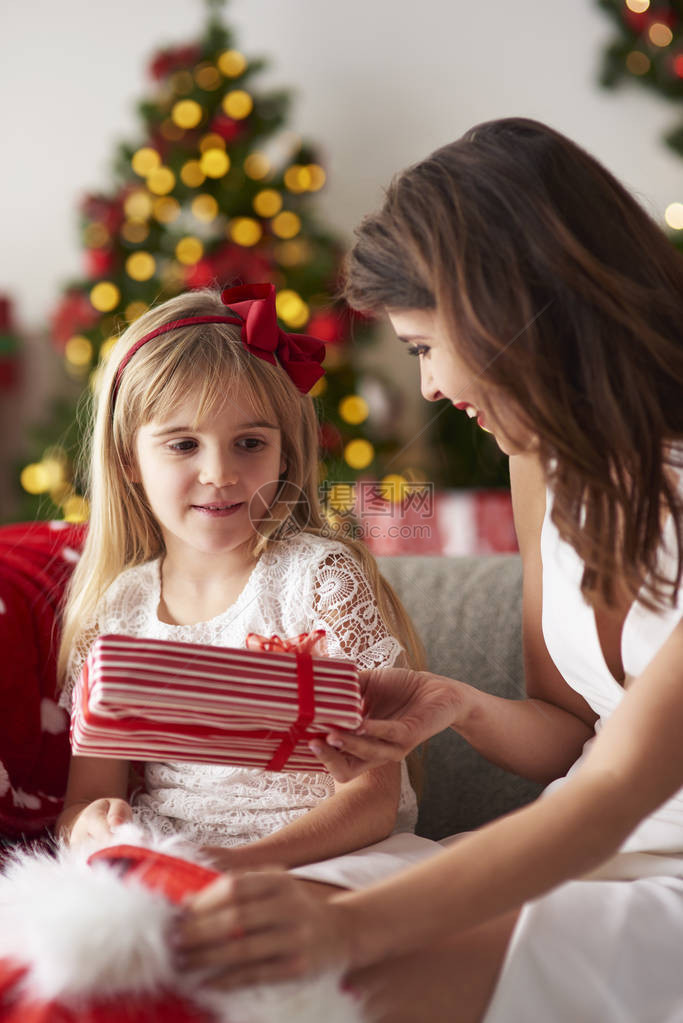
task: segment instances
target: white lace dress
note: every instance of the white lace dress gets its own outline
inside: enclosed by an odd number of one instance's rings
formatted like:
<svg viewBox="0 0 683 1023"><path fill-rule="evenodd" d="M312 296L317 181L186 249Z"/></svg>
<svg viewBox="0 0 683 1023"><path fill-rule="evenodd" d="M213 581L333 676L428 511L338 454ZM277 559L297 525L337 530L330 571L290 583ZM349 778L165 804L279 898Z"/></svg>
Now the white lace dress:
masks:
<svg viewBox="0 0 683 1023"><path fill-rule="evenodd" d="M96 620L86 628L70 660L67 685L61 697L61 704L70 710L73 686L95 636L110 633L242 648L249 632L289 637L320 628L326 630L328 655L353 659L362 668L394 665L402 647L387 631L374 596L355 558L343 544L304 533L273 546L262 555L236 602L212 620L183 626L160 622L157 612L160 599L160 559L125 570L107 590L98 607ZM134 816L139 823L201 845L237 846L267 836L302 815L335 792L332 777L321 772L269 772L248 768L166 761L145 764L144 787L133 799ZM417 815L416 800L404 765L396 832L413 832Z"/></svg>

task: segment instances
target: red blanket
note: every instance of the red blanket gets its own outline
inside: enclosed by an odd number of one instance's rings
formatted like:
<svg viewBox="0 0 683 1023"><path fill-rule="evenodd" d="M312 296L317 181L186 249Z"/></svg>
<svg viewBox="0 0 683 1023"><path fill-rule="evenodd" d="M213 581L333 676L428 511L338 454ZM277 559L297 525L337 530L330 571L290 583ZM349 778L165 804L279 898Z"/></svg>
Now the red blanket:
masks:
<svg viewBox="0 0 683 1023"><path fill-rule="evenodd" d="M56 677L56 658L59 636L59 611L64 589L80 553L85 534L85 526L41 522L6 526L0 529L0 838L37 835L53 824L61 808L66 782L69 752L67 715L57 706Z"/></svg>

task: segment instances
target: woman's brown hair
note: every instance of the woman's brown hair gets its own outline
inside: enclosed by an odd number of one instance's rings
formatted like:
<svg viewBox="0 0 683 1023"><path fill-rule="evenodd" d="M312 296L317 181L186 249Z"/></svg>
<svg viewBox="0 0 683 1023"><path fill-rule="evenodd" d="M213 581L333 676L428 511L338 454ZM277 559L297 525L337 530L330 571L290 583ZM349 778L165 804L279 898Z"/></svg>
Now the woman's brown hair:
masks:
<svg viewBox="0 0 683 1023"><path fill-rule="evenodd" d="M552 518L560 533L585 562L582 590L588 602L613 604L618 592L653 608L676 598L683 569L683 514L677 470L683 466L683 258L635 199L595 159L557 131L530 119L510 118L481 124L393 179L381 210L362 221L346 266L345 295L351 306L363 311L435 309L457 349L495 407L496 394L514 402L522 425L538 436L539 455L554 496ZM657 559L666 514L670 512L679 549L675 576L662 571Z"/></svg>

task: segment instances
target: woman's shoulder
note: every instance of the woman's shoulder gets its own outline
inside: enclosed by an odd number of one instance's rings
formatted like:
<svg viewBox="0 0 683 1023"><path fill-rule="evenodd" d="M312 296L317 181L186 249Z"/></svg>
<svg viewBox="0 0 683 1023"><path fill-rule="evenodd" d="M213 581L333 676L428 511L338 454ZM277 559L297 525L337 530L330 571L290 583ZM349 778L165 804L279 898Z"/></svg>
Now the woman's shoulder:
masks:
<svg viewBox="0 0 683 1023"><path fill-rule="evenodd" d="M512 455L509 460L512 502L514 522L520 552L523 557L530 548L538 548L541 530L546 512L548 491L544 472L539 458L533 454Z"/></svg>

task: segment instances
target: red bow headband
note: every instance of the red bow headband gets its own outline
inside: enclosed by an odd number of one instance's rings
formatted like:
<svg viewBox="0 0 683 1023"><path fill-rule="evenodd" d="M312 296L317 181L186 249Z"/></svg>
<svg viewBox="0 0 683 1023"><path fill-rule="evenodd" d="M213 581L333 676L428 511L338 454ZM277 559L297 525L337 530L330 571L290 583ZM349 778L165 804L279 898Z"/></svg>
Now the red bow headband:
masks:
<svg viewBox="0 0 683 1023"><path fill-rule="evenodd" d="M241 340L245 347L256 356L272 364L281 366L301 393L305 394L325 374L321 364L325 355L325 344L318 339L298 333L290 334L280 329L277 320L274 286L266 283L248 285L226 289L221 293L221 300L233 315L229 316L214 315L194 316L168 322L145 335L130 348L119 365L113 389L112 401L115 401L123 371L134 354L147 342L170 331L187 325L207 323L228 323L241 326Z"/></svg>

